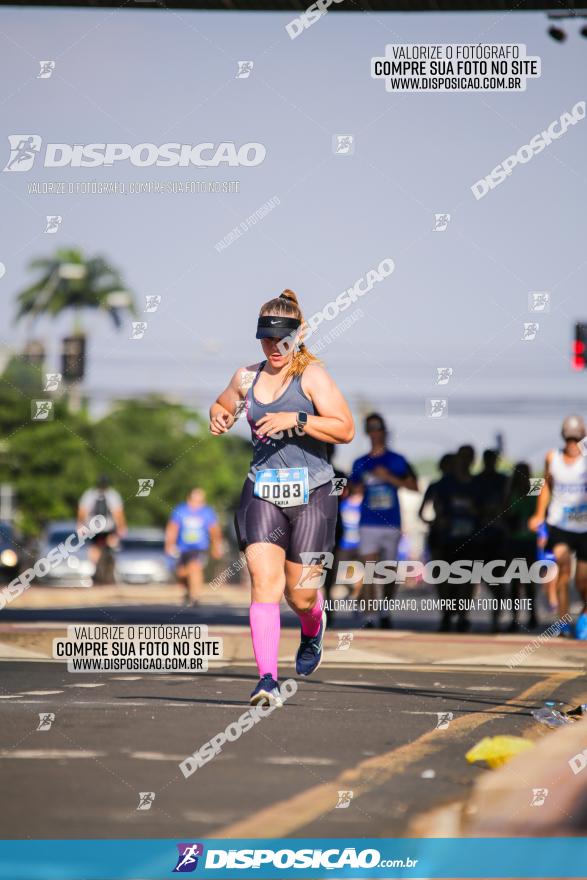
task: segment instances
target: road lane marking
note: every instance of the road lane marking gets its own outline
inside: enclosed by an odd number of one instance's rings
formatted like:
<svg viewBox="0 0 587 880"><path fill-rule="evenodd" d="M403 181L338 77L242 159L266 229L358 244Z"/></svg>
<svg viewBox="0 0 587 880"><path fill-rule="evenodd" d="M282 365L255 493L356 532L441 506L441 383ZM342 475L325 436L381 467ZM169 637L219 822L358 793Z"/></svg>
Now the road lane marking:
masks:
<svg viewBox="0 0 587 880"><path fill-rule="evenodd" d="M138 751L136 752L131 752L129 755L130 758L141 760L160 761L170 761L179 762L184 761L185 755L172 755L159 752L142 752Z"/></svg>
<svg viewBox="0 0 587 880"><path fill-rule="evenodd" d="M470 686L464 689L468 691L479 692L514 692L516 688L506 687L484 686Z"/></svg>
<svg viewBox="0 0 587 880"><path fill-rule="evenodd" d="M152 707L152 703L145 701L132 701L122 698L117 701L68 700L66 703L59 703L55 700L43 699L19 699L17 705L41 705L46 704L69 707L72 706L83 706L93 708L109 707L124 708L131 706ZM174 703L165 704L167 706L174 706L179 705Z"/></svg>
<svg viewBox="0 0 587 880"><path fill-rule="evenodd" d="M364 760L339 774L334 780L314 786L286 799L274 803L207 836L213 838L255 838L268 836L277 838L289 836L335 808L340 790L353 790L355 800L389 781L395 774L403 772L426 757L430 757L445 748L448 740L465 736L493 719L498 714L510 714L519 713L521 701L540 701L548 698L557 687L580 676L581 671L573 672L558 672L530 686L509 701L494 708L490 719L484 711L462 716L451 721L449 728L440 732L435 729L428 731L413 741L386 752Z"/></svg>
<svg viewBox="0 0 587 880"><path fill-rule="evenodd" d="M362 686L375 687L381 687L381 682L366 681L358 680L325 680L321 683L325 685L347 686L351 686L358 689Z"/></svg>
<svg viewBox="0 0 587 880"><path fill-rule="evenodd" d="M64 690L32 690L30 691L21 692L23 696L45 696L58 694L62 694Z"/></svg>
<svg viewBox="0 0 587 880"><path fill-rule="evenodd" d="M286 766L291 765L299 765L326 766L333 765L338 762L333 759L328 758L310 757L280 756L275 756L277 757L262 758L263 763Z"/></svg>
<svg viewBox="0 0 587 880"><path fill-rule="evenodd" d="M68 684L64 687L71 688L82 688L89 689L103 687L106 685L103 683L77 683L75 684Z"/></svg>
<svg viewBox="0 0 587 880"><path fill-rule="evenodd" d="M0 759L35 759L50 760L88 758L92 759L106 757L107 753L95 751L50 749L42 750L31 749L29 750L22 749L20 750L4 750L0 751Z"/></svg>

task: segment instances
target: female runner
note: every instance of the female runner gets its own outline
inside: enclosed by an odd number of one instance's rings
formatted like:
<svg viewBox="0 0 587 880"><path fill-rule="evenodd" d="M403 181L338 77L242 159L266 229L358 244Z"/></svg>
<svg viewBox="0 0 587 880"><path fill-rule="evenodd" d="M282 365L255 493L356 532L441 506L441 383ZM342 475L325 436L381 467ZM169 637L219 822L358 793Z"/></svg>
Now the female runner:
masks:
<svg viewBox="0 0 587 880"><path fill-rule="evenodd" d="M261 342L265 360L237 370L210 410L210 432L216 436L230 430L243 406L252 432L253 456L235 519L240 548L244 550L252 586L250 621L253 645L260 678L249 702L282 705L277 670L280 630L280 602L283 595L301 622L301 641L296 657L296 673L307 677L320 665L326 620L322 596L312 582L320 577L323 554L332 551L339 498L332 492L333 470L327 459L326 443L349 443L354 435L353 419L348 406L337 385L303 343L303 317L295 293L288 290L264 304L260 310L256 336ZM304 577L303 588L298 587L305 565L317 565L315 578Z"/></svg>

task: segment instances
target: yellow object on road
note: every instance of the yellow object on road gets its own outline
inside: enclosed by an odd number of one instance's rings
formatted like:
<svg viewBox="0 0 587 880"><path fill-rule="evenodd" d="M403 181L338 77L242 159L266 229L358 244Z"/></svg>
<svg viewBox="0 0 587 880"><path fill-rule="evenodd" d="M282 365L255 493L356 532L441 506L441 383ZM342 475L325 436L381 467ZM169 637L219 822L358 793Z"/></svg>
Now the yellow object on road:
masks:
<svg viewBox="0 0 587 880"><path fill-rule="evenodd" d="M506 763L513 757L533 747L534 743L521 737L502 735L503 736L485 737L466 753L465 757L468 762L486 761L489 767L493 769Z"/></svg>

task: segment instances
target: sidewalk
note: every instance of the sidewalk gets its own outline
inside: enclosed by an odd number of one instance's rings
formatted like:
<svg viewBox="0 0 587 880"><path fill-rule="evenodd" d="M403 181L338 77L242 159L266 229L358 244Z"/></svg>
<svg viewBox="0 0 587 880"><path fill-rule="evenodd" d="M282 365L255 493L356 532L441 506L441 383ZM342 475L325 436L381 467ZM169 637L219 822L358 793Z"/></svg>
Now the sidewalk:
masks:
<svg viewBox="0 0 587 880"><path fill-rule="evenodd" d="M151 624L164 623L208 625L210 634L222 637L224 650L222 664L251 664L253 660L248 622L249 590L247 586L204 587L199 605L194 608L183 605L183 587L172 585L117 585L88 588L70 587L32 587L0 613L0 659L51 659L53 638L65 635L67 625L98 623L108 625L139 623ZM541 633L527 633L490 635L482 632L441 634L423 630L420 615L413 613L396 617L396 629L385 631L358 628L351 615L337 614L336 627L326 631L324 662L325 666L437 666L444 669L522 672L586 669L585 643L570 640L544 637ZM283 601L280 659L287 664L295 654L299 640L299 625L294 615ZM520 652L525 649L529 654L520 661Z"/></svg>
<svg viewBox="0 0 587 880"><path fill-rule="evenodd" d="M20 596L6 607L13 609L42 609L130 605L157 605L182 604L185 593L184 588L177 584L156 584L144 585L116 584L85 588L81 587L31 586ZM235 607L249 607L249 587L230 586L222 585L213 589L206 585L200 600L202 605L218 604Z"/></svg>
<svg viewBox="0 0 587 880"><path fill-rule="evenodd" d="M440 671L484 670L491 678L500 673L511 675L577 670L585 672L586 659L584 645L580 642L551 639L545 642L521 664L510 665L522 647L526 646L533 636L502 636L420 633L404 630L386 632L350 629L345 632L332 630L326 632L323 667L398 668L427 669L434 666ZM79 616L47 621L0 622L0 659L29 660L52 659L53 639L66 636L67 626L83 624L118 625L141 622L147 625L166 623L186 625L206 624L210 635L223 639L223 660L211 662L209 666L253 665L253 655L249 628L241 617L233 624L209 624L205 609L193 610L169 606L158 613L136 619L132 607L121 607L122 614L117 616L112 606L106 613L91 618ZM299 644L299 631L296 625L281 628L279 662L289 667ZM487 686L487 691L500 690L497 680L494 686ZM294 624L293 614L287 611L288 616Z"/></svg>

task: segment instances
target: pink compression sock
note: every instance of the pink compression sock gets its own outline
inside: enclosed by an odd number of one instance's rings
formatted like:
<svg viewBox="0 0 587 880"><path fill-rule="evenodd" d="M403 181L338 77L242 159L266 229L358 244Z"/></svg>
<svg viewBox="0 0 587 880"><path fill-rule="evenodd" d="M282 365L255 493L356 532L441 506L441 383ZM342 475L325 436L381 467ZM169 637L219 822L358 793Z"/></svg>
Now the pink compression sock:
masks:
<svg viewBox="0 0 587 880"><path fill-rule="evenodd" d="M301 613L297 612L301 623L302 633L307 636L316 636L319 631L322 618L322 614L324 602L322 595L318 591L315 606L310 611Z"/></svg>
<svg viewBox="0 0 587 880"><path fill-rule="evenodd" d="M280 609L278 603L263 603L255 602L250 606L250 621L254 653L260 677L268 673L277 681L277 672L280 630Z"/></svg>

